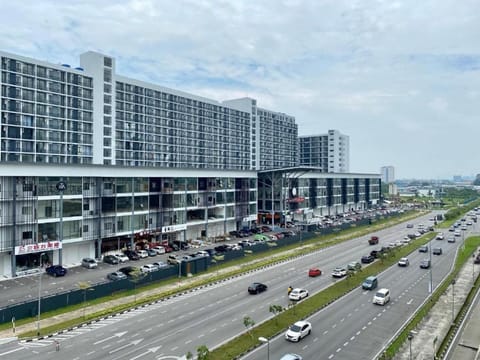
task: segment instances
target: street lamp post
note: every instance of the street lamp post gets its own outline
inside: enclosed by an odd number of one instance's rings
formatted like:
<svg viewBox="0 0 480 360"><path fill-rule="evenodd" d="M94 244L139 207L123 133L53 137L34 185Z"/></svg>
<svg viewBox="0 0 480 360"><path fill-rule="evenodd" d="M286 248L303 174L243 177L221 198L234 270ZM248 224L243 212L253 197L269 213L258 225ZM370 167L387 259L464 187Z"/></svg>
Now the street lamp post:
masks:
<svg viewBox="0 0 480 360"><path fill-rule="evenodd" d="M37 336L40 336L40 328L41 300L41 296L42 278L42 274L41 267L43 256L46 254L41 252L39 262L40 268L39 277L38 296L38 300L37 319Z"/></svg>
<svg viewBox="0 0 480 360"><path fill-rule="evenodd" d="M451 283L452 285L452 326L454 323L454 286L456 282L455 278L454 280L453 278Z"/></svg>
<svg viewBox="0 0 480 360"><path fill-rule="evenodd" d="M409 359L412 360L412 350L411 343L413 339L414 336L412 332L409 332L408 336L409 346Z"/></svg>
<svg viewBox="0 0 480 360"><path fill-rule="evenodd" d="M58 190L60 194L60 204L59 208L60 212L60 242L63 243L63 196L64 192L67 188L67 185L65 181L64 182L62 177L59 182L56 185L57 192ZM59 250L59 265L62 265L62 247L60 247Z"/></svg>
<svg viewBox="0 0 480 360"><path fill-rule="evenodd" d="M429 282L429 293L430 295L433 291L433 272L432 255L432 244L430 241L429 246L429 253L430 269L429 273L430 277Z"/></svg>
<svg viewBox="0 0 480 360"><path fill-rule="evenodd" d="M473 253L472 256L472 288L475 284L475 253Z"/></svg>
<svg viewBox="0 0 480 360"><path fill-rule="evenodd" d="M258 340L263 343L266 343L267 345L267 360L269 360L269 339L268 339L264 337L259 337Z"/></svg>

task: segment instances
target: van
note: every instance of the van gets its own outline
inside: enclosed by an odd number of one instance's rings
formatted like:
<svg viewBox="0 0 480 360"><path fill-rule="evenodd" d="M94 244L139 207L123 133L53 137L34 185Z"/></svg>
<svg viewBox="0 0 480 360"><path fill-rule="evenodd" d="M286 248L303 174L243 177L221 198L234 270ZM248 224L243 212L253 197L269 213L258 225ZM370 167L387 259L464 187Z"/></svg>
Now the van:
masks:
<svg viewBox="0 0 480 360"><path fill-rule="evenodd" d="M377 277L373 276L370 276L366 278L362 284L362 289L368 290L372 290L376 288L378 286L378 282Z"/></svg>
<svg viewBox="0 0 480 360"><path fill-rule="evenodd" d="M373 298L373 304L383 305L387 304L390 300L390 294L388 289L384 288L382 288L377 291Z"/></svg>

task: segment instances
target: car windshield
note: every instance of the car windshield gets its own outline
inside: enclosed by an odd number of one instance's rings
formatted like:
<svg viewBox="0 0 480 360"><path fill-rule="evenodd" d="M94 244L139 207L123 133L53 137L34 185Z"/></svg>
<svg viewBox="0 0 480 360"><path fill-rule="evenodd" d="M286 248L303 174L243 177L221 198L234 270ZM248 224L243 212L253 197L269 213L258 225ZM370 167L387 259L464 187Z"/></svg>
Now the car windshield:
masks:
<svg viewBox="0 0 480 360"><path fill-rule="evenodd" d="M381 298L385 296L386 295L382 292L377 292L376 295L376 297L380 297Z"/></svg>
<svg viewBox="0 0 480 360"><path fill-rule="evenodd" d="M290 330L294 332L300 332L301 328L301 327L295 324L294 324L290 326Z"/></svg>

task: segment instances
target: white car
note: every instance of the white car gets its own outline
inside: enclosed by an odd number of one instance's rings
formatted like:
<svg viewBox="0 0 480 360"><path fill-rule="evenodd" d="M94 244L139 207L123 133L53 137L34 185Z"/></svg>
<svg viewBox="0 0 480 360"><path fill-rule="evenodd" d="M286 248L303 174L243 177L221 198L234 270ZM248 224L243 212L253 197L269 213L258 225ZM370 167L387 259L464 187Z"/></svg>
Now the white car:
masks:
<svg viewBox="0 0 480 360"><path fill-rule="evenodd" d="M404 257L400 259L398 263L398 266L402 267L406 267L409 266L409 259L405 257Z"/></svg>
<svg viewBox="0 0 480 360"><path fill-rule="evenodd" d="M137 253L140 258L147 258L148 256L148 252L145 250L138 250Z"/></svg>
<svg viewBox="0 0 480 360"><path fill-rule="evenodd" d="M290 341L297 342L299 341L306 336L310 334L312 330L312 324L306 321L298 321L289 327L285 334L285 338Z"/></svg>
<svg viewBox="0 0 480 360"><path fill-rule="evenodd" d="M165 247L161 246L156 246L152 249L155 250L157 254L163 254L167 251L165 251Z"/></svg>
<svg viewBox="0 0 480 360"><path fill-rule="evenodd" d="M118 259L119 263L124 263L129 261L128 255L127 257L125 254L117 253L119 254L113 254L113 256L114 256Z"/></svg>
<svg viewBox="0 0 480 360"><path fill-rule="evenodd" d="M436 237L437 240L443 240L444 238L444 234L442 233L438 233Z"/></svg>
<svg viewBox="0 0 480 360"><path fill-rule="evenodd" d="M299 288L295 288L290 292L289 297L289 299L293 301L298 301L307 297L308 297L309 294L307 290L305 289Z"/></svg>
<svg viewBox="0 0 480 360"><path fill-rule="evenodd" d="M339 278L343 277L347 275L347 270L344 268L336 267L332 272L332 277Z"/></svg>
<svg viewBox="0 0 480 360"><path fill-rule="evenodd" d="M158 270L159 268L159 267L153 264L144 264L140 269L142 272L147 273L153 272Z"/></svg>

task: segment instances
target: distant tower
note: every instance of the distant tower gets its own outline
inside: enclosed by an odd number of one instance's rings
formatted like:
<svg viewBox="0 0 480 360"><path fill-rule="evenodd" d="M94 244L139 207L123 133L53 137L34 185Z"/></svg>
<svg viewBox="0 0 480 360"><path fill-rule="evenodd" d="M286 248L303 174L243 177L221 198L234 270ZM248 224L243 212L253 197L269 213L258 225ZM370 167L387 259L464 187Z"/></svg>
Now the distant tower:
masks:
<svg viewBox="0 0 480 360"><path fill-rule="evenodd" d="M394 168L393 166L384 166L382 167L381 168L381 181L384 183L389 184L394 182L395 181Z"/></svg>

